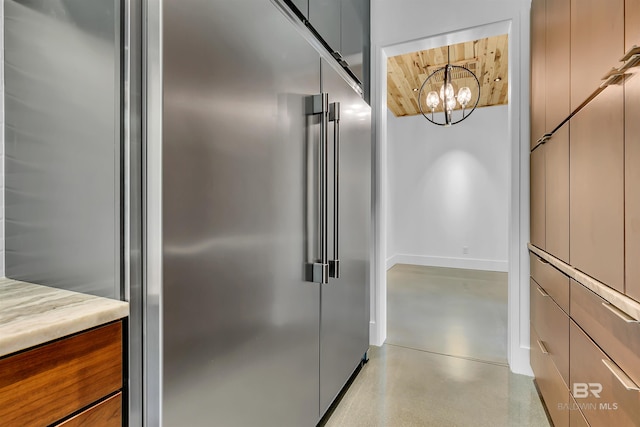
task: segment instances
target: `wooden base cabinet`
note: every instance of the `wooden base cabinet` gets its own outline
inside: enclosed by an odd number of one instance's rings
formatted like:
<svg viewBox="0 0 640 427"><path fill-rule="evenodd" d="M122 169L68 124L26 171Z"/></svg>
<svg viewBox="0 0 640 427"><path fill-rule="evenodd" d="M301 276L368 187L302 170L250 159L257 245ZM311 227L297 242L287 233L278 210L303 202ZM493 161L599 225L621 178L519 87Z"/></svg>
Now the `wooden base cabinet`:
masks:
<svg viewBox="0 0 640 427"><path fill-rule="evenodd" d="M123 385L123 330L122 321L113 323L18 353L0 359L0 424L4 427L44 426L57 425L72 426L113 427L122 425L121 396Z"/></svg>
<svg viewBox="0 0 640 427"><path fill-rule="evenodd" d="M570 377L574 399L579 405L589 425L596 426L640 427L640 391L629 389L632 383L624 371L619 368L614 361L591 340L576 323L571 322L570 337L570 362L571 366Z"/></svg>

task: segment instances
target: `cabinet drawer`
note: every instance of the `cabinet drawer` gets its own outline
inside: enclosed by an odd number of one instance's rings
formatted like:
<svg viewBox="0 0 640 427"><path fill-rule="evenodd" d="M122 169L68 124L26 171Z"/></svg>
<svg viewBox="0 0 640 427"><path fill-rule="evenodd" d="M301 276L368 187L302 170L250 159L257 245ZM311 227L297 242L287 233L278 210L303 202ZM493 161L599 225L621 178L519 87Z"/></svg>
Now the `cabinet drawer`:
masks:
<svg viewBox="0 0 640 427"><path fill-rule="evenodd" d="M581 411L576 401L571 396L572 404L570 415L570 427L590 427L584 416Z"/></svg>
<svg viewBox="0 0 640 427"><path fill-rule="evenodd" d="M541 341L534 328L531 328L530 336L531 338L531 364L539 390L555 427L564 427L569 426L569 417L570 393L564 382L555 367L549 355L543 353L542 348Z"/></svg>
<svg viewBox="0 0 640 427"><path fill-rule="evenodd" d="M0 423L3 427L14 426L45 426L55 422L72 413L90 405L107 395L119 391L122 387L122 322L117 322L20 353L0 359Z"/></svg>
<svg viewBox="0 0 640 427"><path fill-rule="evenodd" d="M546 261L542 259L533 253L530 253L530 266L531 276L554 300L565 312L569 313L569 301L570 281L569 277L565 275Z"/></svg>
<svg viewBox="0 0 640 427"><path fill-rule="evenodd" d="M112 427L122 427L122 394L121 392L91 407L77 415L59 424L55 425L59 427L78 427L89 426Z"/></svg>
<svg viewBox="0 0 640 427"><path fill-rule="evenodd" d="M571 302L570 313L575 322L607 353L609 357L627 373L636 384L640 384L640 324L636 321L579 283L571 280Z"/></svg>
<svg viewBox="0 0 640 427"><path fill-rule="evenodd" d="M549 296L531 279L530 284L531 318L531 323L543 345L548 352L548 356L553 362L556 368L567 385L569 384L569 318Z"/></svg>
<svg viewBox="0 0 640 427"><path fill-rule="evenodd" d="M640 426L640 390L629 390L624 386L623 380L629 387L633 385L629 378L611 360L575 323L571 322L570 336L571 348L571 380L573 395L589 424L593 426Z"/></svg>

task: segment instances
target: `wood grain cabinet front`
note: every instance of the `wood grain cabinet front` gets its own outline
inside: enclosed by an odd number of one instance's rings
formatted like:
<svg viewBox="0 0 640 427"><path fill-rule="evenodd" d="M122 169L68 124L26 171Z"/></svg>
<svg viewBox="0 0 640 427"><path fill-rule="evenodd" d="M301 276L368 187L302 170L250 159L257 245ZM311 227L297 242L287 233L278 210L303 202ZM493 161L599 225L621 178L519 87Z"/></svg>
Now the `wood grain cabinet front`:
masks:
<svg viewBox="0 0 640 427"><path fill-rule="evenodd" d="M577 282L571 280L571 305L570 310L572 318L631 378L635 383L640 384L640 322Z"/></svg>
<svg viewBox="0 0 640 427"><path fill-rule="evenodd" d="M569 123L566 123L552 135L548 142L544 143L545 153L545 250L565 262L569 262L570 256L570 245L569 230L570 212L569 189L570 185L569 168Z"/></svg>
<svg viewBox="0 0 640 427"><path fill-rule="evenodd" d="M531 149L535 148L538 144L546 129L545 112L546 77L545 79L546 67L546 0L532 0L531 7L531 66L530 105L531 109L530 144Z"/></svg>
<svg viewBox="0 0 640 427"><path fill-rule="evenodd" d="M540 145L530 153L530 242L541 249L545 249L546 233L545 177L545 145Z"/></svg>
<svg viewBox="0 0 640 427"><path fill-rule="evenodd" d="M0 425L4 427L47 426L52 425L122 390L123 386L123 330L122 321L113 323L18 353L0 359ZM83 424L95 426L111 426L116 424L113 420L115 416L110 416L112 422L103 424ZM116 404L111 402L110 407Z"/></svg>
<svg viewBox="0 0 640 427"><path fill-rule="evenodd" d="M545 75L547 76L545 84L545 119L547 133L551 132L561 124L570 114L570 47L571 36L570 25L571 18L570 7L570 0L546 0L546 55L545 64L546 68Z"/></svg>
<svg viewBox="0 0 640 427"><path fill-rule="evenodd" d="M530 257L530 263L531 277L545 290L564 312L569 313L570 297L570 278L564 274L549 263L531 252Z"/></svg>
<svg viewBox="0 0 640 427"><path fill-rule="evenodd" d="M618 65L620 57L624 54L625 0L571 0L571 54L570 75L571 107L572 111L579 107L600 85L603 76L613 67Z"/></svg>
<svg viewBox="0 0 640 427"><path fill-rule="evenodd" d="M102 401L76 415L56 425L56 427L118 427L122 426L122 391Z"/></svg>
<svg viewBox="0 0 640 427"><path fill-rule="evenodd" d="M589 425L596 426L635 427L640 426L640 392L623 370L594 343L575 323L571 321L570 338L570 345L571 369L570 376L573 396L580 407Z"/></svg>
<svg viewBox="0 0 640 427"><path fill-rule="evenodd" d="M568 387L569 381L569 318L553 300L547 292L534 281L530 281L531 326L536 330L540 343L546 351L545 355L552 361L555 368L560 375L563 381Z"/></svg>
<svg viewBox="0 0 640 427"><path fill-rule="evenodd" d="M624 133L624 100L623 87L615 85L607 88L582 109L571 119L570 178L570 265L620 292L624 292Z"/></svg>
<svg viewBox="0 0 640 427"><path fill-rule="evenodd" d="M572 404L570 411L570 427L590 427L583 414L579 406L573 397L571 398Z"/></svg>
<svg viewBox="0 0 640 427"><path fill-rule="evenodd" d="M555 427L569 427L569 410L571 399L570 392L554 365L543 342L538 336L533 326L530 331L531 365L535 376L535 380L549 414Z"/></svg>
<svg viewBox="0 0 640 427"><path fill-rule="evenodd" d="M640 248L640 114L640 68L633 68L633 73L625 83L625 254L626 258L625 285L625 294L640 302ZM626 43L627 49L635 45L640 45L640 0L627 0L627 23L626 27L627 31Z"/></svg>

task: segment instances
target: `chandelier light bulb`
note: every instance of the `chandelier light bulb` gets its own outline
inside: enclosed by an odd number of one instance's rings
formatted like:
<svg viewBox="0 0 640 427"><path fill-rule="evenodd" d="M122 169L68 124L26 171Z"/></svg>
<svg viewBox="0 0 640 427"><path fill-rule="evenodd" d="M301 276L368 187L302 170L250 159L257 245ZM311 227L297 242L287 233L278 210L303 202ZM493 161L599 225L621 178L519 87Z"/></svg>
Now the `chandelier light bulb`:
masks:
<svg viewBox="0 0 640 427"><path fill-rule="evenodd" d="M457 99L460 104L464 109L471 99L472 96L471 91L469 87L461 87L459 91Z"/></svg>
<svg viewBox="0 0 640 427"><path fill-rule="evenodd" d="M447 108L448 111L452 111L455 109L456 105L456 98L453 96L449 97L446 102Z"/></svg>
<svg viewBox="0 0 640 427"><path fill-rule="evenodd" d="M438 107L440 101L438 95L435 91L431 91L427 94L426 101L427 106L433 110Z"/></svg>
<svg viewBox="0 0 640 427"><path fill-rule="evenodd" d="M452 84L448 82L448 84L442 86L440 90L440 99L441 99L446 103L448 99L454 98L455 94L455 92Z"/></svg>

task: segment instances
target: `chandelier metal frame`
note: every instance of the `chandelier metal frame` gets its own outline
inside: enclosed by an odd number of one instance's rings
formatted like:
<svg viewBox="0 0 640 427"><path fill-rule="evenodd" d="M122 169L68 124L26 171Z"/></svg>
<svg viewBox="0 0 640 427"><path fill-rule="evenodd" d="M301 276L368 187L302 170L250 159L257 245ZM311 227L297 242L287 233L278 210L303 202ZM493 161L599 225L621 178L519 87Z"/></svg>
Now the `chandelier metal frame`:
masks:
<svg viewBox="0 0 640 427"><path fill-rule="evenodd" d="M481 90L479 81L477 77L472 71L465 67L450 64L449 52L450 48L448 46L447 65L436 70L427 77L421 86L418 96L418 103L420 111L425 118L432 123L441 126L450 126L461 122L471 115L479 103ZM466 114L466 104L461 103L462 109L462 118L458 120L453 121L453 113L456 103L456 97L454 92L445 89L448 85L452 85L452 72L457 69L467 73L472 76L476 84L477 90L477 94L475 102L472 108ZM423 92L426 86L432 87L430 82L437 74L444 72L444 76L442 86L440 90L440 98L442 101L444 122L436 121L434 117L435 108L430 108L431 112L425 113L423 106ZM453 102L454 108L447 108L447 105ZM432 114L430 118L427 114Z"/></svg>

